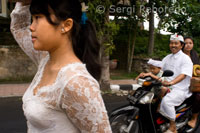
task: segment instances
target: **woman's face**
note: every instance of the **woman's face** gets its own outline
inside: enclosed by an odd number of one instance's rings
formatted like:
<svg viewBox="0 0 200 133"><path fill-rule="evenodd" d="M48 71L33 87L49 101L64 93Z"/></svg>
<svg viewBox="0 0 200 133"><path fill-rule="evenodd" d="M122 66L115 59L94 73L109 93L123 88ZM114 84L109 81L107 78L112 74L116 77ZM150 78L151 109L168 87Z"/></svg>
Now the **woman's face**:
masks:
<svg viewBox="0 0 200 133"><path fill-rule="evenodd" d="M190 38L186 38L188 39L185 39L185 44L184 51L191 51L193 49L193 45L194 45L192 40Z"/></svg>
<svg viewBox="0 0 200 133"><path fill-rule="evenodd" d="M49 51L54 50L57 46L58 43L59 45L59 40L61 40L61 28L57 27L54 26L49 23L44 15L40 14L35 14L37 15L32 15L32 23L30 27L30 29L32 33L32 40L34 49L44 51ZM52 15L51 17L53 17Z"/></svg>

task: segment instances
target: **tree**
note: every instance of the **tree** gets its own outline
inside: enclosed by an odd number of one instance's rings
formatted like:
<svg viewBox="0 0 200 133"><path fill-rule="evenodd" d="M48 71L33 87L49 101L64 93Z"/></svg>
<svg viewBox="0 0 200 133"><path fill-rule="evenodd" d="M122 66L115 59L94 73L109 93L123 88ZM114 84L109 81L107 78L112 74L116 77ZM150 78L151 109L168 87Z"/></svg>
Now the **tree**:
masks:
<svg viewBox="0 0 200 133"><path fill-rule="evenodd" d="M149 35L148 50L148 55L150 55L150 57L153 53L154 47L154 10L152 7L151 10L149 14ZM154 1L153 0L149 0L149 4L151 8L152 4L154 7Z"/></svg>
<svg viewBox="0 0 200 133"><path fill-rule="evenodd" d="M129 36L128 49L128 65L127 70L128 68L128 73L132 72L131 71L132 66L133 62L133 59L135 47L136 38L138 27L138 21L135 21L135 24L134 22L130 28ZM130 33L133 32L133 35ZM131 41L132 39L132 43Z"/></svg>
<svg viewBox="0 0 200 133"><path fill-rule="evenodd" d="M100 81L100 85L102 90L106 90L110 89L110 85L109 58L109 53L110 55L114 47L113 41L113 37L117 32L119 28L119 26L115 24L115 22L109 20L109 7L112 3L112 1L108 0L103 1L99 0L94 0L96 1L89 1L88 5L89 5L88 17L94 22L97 30L97 35L99 39L100 44L102 44L101 47L101 54L100 52L101 57L102 73L102 75Z"/></svg>
<svg viewBox="0 0 200 133"><path fill-rule="evenodd" d="M132 7L135 7L135 12L134 12L128 16L127 15L128 19L129 24L128 24L130 31L129 30L128 40L129 40L128 45L128 49L127 66L127 70L129 74L132 70L131 70L133 62L134 50L135 50L136 38L138 30L139 23L143 22L144 18L142 15L142 12L140 10L140 5L143 5L145 1L143 0L136 0L134 1L136 2L132 3ZM132 31L133 33L133 34L131 33Z"/></svg>
<svg viewBox="0 0 200 133"><path fill-rule="evenodd" d="M179 34L192 36L194 37L199 35L200 31L200 23L199 25L200 19L199 21L200 13L200 4L195 0L189 0L191 1L185 0L180 0L173 3L173 2L167 2L159 3L168 7L168 11L167 9L166 12L158 14L161 19L161 21L159 25L159 28L162 29L167 28L168 31L174 33L179 33Z"/></svg>

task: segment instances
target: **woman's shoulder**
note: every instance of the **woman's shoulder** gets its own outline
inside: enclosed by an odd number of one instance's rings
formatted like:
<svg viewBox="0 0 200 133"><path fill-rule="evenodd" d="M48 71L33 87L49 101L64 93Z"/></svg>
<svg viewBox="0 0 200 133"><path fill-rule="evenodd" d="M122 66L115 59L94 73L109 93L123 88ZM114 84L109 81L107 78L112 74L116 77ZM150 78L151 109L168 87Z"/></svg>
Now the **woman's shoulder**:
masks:
<svg viewBox="0 0 200 133"><path fill-rule="evenodd" d="M64 80L66 81L70 81L68 80L75 78L73 77L77 78L84 77L93 78L88 71L85 64L84 64L80 62L76 62L74 63L68 64L62 68L61 72L64 77L65 77Z"/></svg>
<svg viewBox="0 0 200 133"><path fill-rule="evenodd" d="M86 65L80 62L74 62L76 63L71 63L66 65L62 68L63 70L64 72L65 70L66 75L69 75L67 76L72 75L77 75L78 74L83 75L87 72Z"/></svg>
<svg viewBox="0 0 200 133"><path fill-rule="evenodd" d="M191 56L199 56L199 55L196 50L192 49L191 52Z"/></svg>
<svg viewBox="0 0 200 133"><path fill-rule="evenodd" d="M75 63L71 64L66 65L68 66L63 67L63 69L61 71L62 78L59 79L63 79L60 81L63 82L64 88L72 88L77 86L81 87L85 86L89 87L90 85L90 87L95 86L95 88L99 88L99 84L98 83L91 75L88 71L85 64L79 63Z"/></svg>
<svg viewBox="0 0 200 133"><path fill-rule="evenodd" d="M200 64L199 55L197 52L198 51L192 50L191 51L190 55L191 53L191 59L194 65L195 64Z"/></svg>

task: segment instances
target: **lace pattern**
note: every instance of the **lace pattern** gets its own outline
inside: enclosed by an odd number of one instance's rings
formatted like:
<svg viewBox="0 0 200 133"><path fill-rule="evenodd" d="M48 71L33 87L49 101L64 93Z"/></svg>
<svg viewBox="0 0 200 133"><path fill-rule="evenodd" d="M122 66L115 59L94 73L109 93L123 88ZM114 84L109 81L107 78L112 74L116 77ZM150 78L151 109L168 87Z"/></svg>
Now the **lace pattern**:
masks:
<svg viewBox="0 0 200 133"><path fill-rule="evenodd" d="M83 75L79 75L70 80L67 84L62 95L62 97L61 104L63 109L65 109L68 116L79 128L82 132L86 132L97 133L97 132L101 133L105 132L109 133L111 131L109 125L107 114L102 98L100 94L99 88L98 84L94 80L89 77Z"/></svg>

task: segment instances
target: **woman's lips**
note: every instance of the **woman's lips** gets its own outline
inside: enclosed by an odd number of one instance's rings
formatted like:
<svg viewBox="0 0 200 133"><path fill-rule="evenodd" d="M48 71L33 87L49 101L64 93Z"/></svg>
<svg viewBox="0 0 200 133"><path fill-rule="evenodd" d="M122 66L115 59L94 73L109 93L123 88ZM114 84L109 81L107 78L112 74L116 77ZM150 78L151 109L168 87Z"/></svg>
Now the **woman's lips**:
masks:
<svg viewBox="0 0 200 133"><path fill-rule="evenodd" d="M32 36L32 42L34 43L36 41L37 37Z"/></svg>

